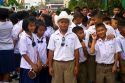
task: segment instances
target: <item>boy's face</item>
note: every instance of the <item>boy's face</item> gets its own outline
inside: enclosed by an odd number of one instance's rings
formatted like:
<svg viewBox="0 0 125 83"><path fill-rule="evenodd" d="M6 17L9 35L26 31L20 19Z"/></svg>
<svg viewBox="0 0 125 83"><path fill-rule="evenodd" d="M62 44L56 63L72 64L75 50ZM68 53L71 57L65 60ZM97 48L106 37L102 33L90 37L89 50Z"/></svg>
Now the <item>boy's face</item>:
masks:
<svg viewBox="0 0 125 83"><path fill-rule="evenodd" d="M31 24L30 22L28 26L29 32L34 32L34 31L36 27L35 22L31 22Z"/></svg>
<svg viewBox="0 0 125 83"><path fill-rule="evenodd" d="M75 23L77 24L81 24L82 22L82 18L79 17L75 19Z"/></svg>
<svg viewBox="0 0 125 83"><path fill-rule="evenodd" d="M45 27L44 26L40 26L38 29L37 34L41 36L43 36L43 35L45 31Z"/></svg>
<svg viewBox="0 0 125 83"><path fill-rule="evenodd" d="M65 31L66 30L68 29L69 24L69 20L67 19L62 19L58 21L58 24L60 29Z"/></svg>
<svg viewBox="0 0 125 83"><path fill-rule="evenodd" d="M80 31L77 31L76 35L77 35L80 41L82 41L84 38L84 31L82 30L78 30Z"/></svg>
<svg viewBox="0 0 125 83"><path fill-rule="evenodd" d="M107 29L104 27L100 27L96 28L96 33L99 38L105 38L106 36Z"/></svg>
<svg viewBox="0 0 125 83"><path fill-rule="evenodd" d="M113 19L111 21L111 26L115 29L117 29L118 25L118 21Z"/></svg>
<svg viewBox="0 0 125 83"><path fill-rule="evenodd" d="M82 14L85 16L87 16L88 12L88 10L89 9L86 8L82 9Z"/></svg>
<svg viewBox="0 0 125 83"><path fill-rule="evenodd" d="M119 30L121 35L125 37L125 25L124 28L120 28Z"/></svg>
<svg viewBox="0 0 125 83"><path fill-rule="evenodd" d="M113 14L116 15L120 13L120 9L118 8L114 8L113 10Z"/></svg>

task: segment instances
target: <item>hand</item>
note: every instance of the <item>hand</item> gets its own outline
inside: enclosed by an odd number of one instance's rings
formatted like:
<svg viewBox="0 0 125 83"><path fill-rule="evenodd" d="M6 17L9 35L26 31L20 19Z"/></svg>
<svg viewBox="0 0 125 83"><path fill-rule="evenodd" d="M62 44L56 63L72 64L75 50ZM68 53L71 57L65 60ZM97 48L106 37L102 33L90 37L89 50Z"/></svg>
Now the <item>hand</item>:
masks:
<svg viewBox="0 0 125 83"><path fill-rule="evenodd" d="M53 67L49 67L49 73L52 77L54 74L54 72Z"/></svg>
<svg viewBox="0 0 125 83"><path fill-rule="evenodd" d="M86 46L84 42L83 41L81 42L82 48L86 48Z"/></svg>
<svg viewBox="0 0 125 83"><path fill-rule="evenodd" d="M96 40L97 38L97 37L96 33L93 33L92 36L93 40Z"/></svg>
<svg viewBox="0 0 125 83"><path fill-rule="evenodd" d="M115 36L112 34L108 35L107 34L107 39L110 40L114 39Z"/></svg>
<svg viewBox="0 0 125 83"><path fill-rule="evenodd" d="M115 73L117 69L117 66L114 64L112 68L112 72Z"/></svg>
<svg viewBox="0 0 125 83"><path fill-rule="evenodd" d="M38 72L38 68L37 64L32 64L31 66L34 71L37 72Z"/></svg>
<svg viewBox="0 0 125 83"><path fill-rule="evenodd" d="M78 66L75 66L74 69L74 75L77 76L78 74Z"/></svg>
<svg viewBox="0 0 125 83"><path fill-rule="evenodd" d="M39 61L37 62L38 70L39 71L41 71L43 67L42 68L42 64L41 61Z"/></svg>

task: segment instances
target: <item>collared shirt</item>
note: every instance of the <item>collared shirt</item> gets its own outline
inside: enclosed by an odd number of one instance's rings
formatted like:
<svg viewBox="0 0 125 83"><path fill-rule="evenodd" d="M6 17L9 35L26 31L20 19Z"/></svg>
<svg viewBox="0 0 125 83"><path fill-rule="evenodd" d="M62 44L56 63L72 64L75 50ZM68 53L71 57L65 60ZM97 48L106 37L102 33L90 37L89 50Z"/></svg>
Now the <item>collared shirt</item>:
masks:
<svg viewBox="0 0 125 83"><path fill-rule="evenodd" d="M72 22L70 26L69 27L71 28L71 32L74 27L78 26ZM79 26L83 28L83 32L84 31L87 29L82 23L78 25Z"/></svg>
<svg viewBox="0 0 125 83"><path fill-rule="evenodd" d="M122 35L116 38L119 45L121 49L121 57L124 61L125 59L125 37L123 37Z"/></svg>
<svg viewBox="0 0 125 83"><path fill-rule="evenodd" d="M115 37L117 37L121 35L118 29L116 29L114 30L115 34Z"/></svg>
<svg viewBox="0 0 125 83"><path fill-rule="evenodd" d="M79 60L80 64L82 62L85 62L87 59L84 54L82 46L80 49L79 47L79 55L80 55ZM87 41L83 40L84 43L87 43L85 42ZM87 46L86 45L86 47L87 47Z"/></svg>
<svg viewBox="0 0 125 83"><path fill-rule="evenodd" d="M65 35L65 36L62 35L58 29L54 34L51 35L50 40L48 45L48 49L54 51L54 55L53 59L59 61L65 61L74 60L74 50L79 48L82 47L80 42L78 38L75 33L74 33L69 29ZM63 37L65 38L65 41L63 41L64 45L65 46L61 46Z"/></svg>
<svg viewBox="0 0 125 83"><path fill-rule="evenodd" d="M12 37L12 30L13 26L12 22L8 21L4 22L0 22L0 50L9 50L14 48Z"/></svg>
<svg viewBox="0 0 125 83"><path fill-rule="evenodd" d="M32 34L32 39L24 30L21 34L19 42L19 50L21 55L27 54L27 55L34 64L36 64L37 60L37 48L35 45L34 48L32 44L34 39L34 34ZM27 69L31 69L31 65L28 64L28 63L24 58L23 56L21 59L21 62L20 67L23 68Z"/></svg>
<svg viewBox="0 0 125 83"><path fill-rule="evenodd" d="M22 23L23 21L22 20L20 21L16 24L13 26L12 32L12 36L13 40L17 41L15 46L14 49L14 53L19 53L19 46L18 45L19 41L18 43L19 37L19 35L22 29Z"/></svg>
<svg viewBox="0 0 125 83"><path fill-rule="evenodd" d="M88 42L89 40L89 36L95 32L96 32L95 25L90 26L86 31L86 35L85 38ZM107 29L106 35L107 33L107 35L112 34L116 35L115 34L115 32L113 28L113 27L105 24L105 25Z"/></svg>
<svg viewBox="0 0 125 83"><path fill-rule="evenodd" d="M44 36L50 37L52 33L53 34L55 32L53 28L54 27L48 26L50 27L46 27L47 29L44 34L46 35Z"/></svg>
<svg viewBox="0 0 125 83"><path fill-rule="evenodd" d="M41 60L43 64L46 64L47 58L47 48L46 37L44 36L40 38L35 34L35 38L34 39L36 43L38 52Z"/></svg>
<svg viewBox="0 0 125 83"><path fill-rule="evenodd" d="M117 39L110 40L106 40L105 38L104 42L102 39L98 39L95 45L96 62L98 63L109 64L113 64L114 62L115 54L121 51L121 50L116 40Z"/></svg>

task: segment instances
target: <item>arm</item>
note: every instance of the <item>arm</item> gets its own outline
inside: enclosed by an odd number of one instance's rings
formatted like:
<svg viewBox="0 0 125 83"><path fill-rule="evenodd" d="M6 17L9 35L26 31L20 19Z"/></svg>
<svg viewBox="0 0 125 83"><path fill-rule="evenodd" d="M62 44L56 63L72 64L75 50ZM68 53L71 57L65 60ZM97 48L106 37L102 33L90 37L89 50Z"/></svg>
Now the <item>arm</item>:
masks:
<svg viewBox="0 0 125 83"><path fill-rule="evenodd" d="M87 56L88 54L87 49L85 44L82 40L81 44L83 49L84 56L87 57L89 56Z"/></svg>
<svg viewBox="0 0 125 83"><path fill-rule="evenodd" d="M74 70L74 74L76 77L78 73L79 63L79 50L77 48L74 52L75 62Z"/></svg>
<svg viewBox="0 0 125 83"><path fill-rule="evenodd" d="M49 71L50 75L53 75L53 67L52 64L53 66L53 61L54 51L50 50L49 51L48 55L49 65Z"/></svg>
<svg viewBox="0 0 125 83"><path fill-rule="evenodd" d="M90 53L93 54L95 53L95 49L96 39L97 38L96 34L92 34L92 38L93 38L90 50Z"/></svg>
<svg viewBox="0 0 125 83"><path fill-rule="evenodd" d="M36 72L38 71L37 65L33 63L30 59L27 54L24 54L23 57L28 63L30 66L31 64L32 69Z"/></svg>

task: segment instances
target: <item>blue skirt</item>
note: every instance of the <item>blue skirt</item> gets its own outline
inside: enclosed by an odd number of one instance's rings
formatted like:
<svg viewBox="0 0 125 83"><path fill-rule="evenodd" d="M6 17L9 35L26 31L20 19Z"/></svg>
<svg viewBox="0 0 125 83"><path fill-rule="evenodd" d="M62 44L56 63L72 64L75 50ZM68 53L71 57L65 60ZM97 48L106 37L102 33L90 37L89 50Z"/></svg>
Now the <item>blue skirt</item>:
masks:
<svg viewBox="0 0 125 83"><path fill-rule="evenodd" d="M21 58L21 54L17 53L14 53L15 61L15 65L16 69L18 67L20 67Z"/></svg>
<svg viewBox="0 0 125 83"><path fill-rule="evenodd" d="M39 80L39 78L37 77L34 79L30 79L28 75L28 73L30 70L29 69L25 69L21 68L20 71L20 82L18 83L40 83Z"/></svg>
<svg viewBox="0 0 125 83"><path fill-rule="evenodd" d="M15 70L15 68L14 61L15 63L14 56L14 50L0 50L0 74L8 73L11 72Z"/></svg>

